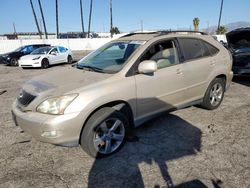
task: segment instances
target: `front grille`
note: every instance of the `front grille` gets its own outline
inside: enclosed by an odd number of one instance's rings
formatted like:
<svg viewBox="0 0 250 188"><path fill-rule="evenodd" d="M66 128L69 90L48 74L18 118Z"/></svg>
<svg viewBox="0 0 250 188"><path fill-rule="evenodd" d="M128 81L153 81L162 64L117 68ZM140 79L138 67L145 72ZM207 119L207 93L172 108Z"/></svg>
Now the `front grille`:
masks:
<svg viewBox="0 0 250 188"><path fill-rule="evenodd" d="M36 96L30 94L23 90L22 89L18 97L18 102L23 105L26 106L30 104L36 97Z"/></svg>

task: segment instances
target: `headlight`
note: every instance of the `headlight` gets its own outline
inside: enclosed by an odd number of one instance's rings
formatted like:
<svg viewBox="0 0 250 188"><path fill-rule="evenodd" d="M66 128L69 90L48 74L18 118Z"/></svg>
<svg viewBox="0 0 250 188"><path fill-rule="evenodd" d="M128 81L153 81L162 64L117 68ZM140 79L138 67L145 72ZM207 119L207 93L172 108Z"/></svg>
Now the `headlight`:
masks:
<svg viewBox="0 0 250 188"><path fill-rule="evenodd" d="M66 95L58 97L50 98L42 102L37 108L37 112L39 112L49 114L57 115L64 114L65 109L69 106L69 104L79 95L77 94L68 94L70 95Z"/></svg>
<svg viewBox="0 0 250 188"><path fill-rule="evenodd" d="M33 60L37 60L42 56L39 56L32 59Z"/></svg>

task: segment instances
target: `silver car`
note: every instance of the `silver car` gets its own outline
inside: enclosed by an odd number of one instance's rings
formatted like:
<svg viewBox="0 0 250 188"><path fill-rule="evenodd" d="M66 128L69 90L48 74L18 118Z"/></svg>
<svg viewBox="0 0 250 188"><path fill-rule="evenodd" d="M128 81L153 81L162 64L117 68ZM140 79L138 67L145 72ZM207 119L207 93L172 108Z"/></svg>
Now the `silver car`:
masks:
<svg viewBox="0 0 250 188"><path fill-rule="evenodd" d="M219 43L210 36L200 32L167 32L161 31L149 33L132 33L106 44L81 60L73 67L64 67L58 70L34 78L25 83L13 105L12 109L14 120L18 126L38 140L58 145L70 146L79 144L89 154L94 157L103 157L117 152L123 145L131 129L140 125L144 122L164 111L169 111L200 103L205 108L211 110L217 108L222 102L225 90L229 87L232 77L232 59L228 51Z"/></svg>

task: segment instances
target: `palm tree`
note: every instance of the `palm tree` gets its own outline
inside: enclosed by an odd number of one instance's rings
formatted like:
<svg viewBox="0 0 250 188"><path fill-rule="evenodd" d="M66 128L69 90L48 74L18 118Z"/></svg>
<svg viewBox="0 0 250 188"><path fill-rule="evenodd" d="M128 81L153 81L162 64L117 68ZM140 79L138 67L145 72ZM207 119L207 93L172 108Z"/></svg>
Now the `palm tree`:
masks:
<svg viewBox="0 0 250 188"><path fill-rule="evenodd" d="M40 10L42 18L44 29L45 34L45 38L48 39L46 26L44 17L42 8L40 0L38 0Z"/></svg>
<svg viewBox="0 0 250 188"><path fill-rule="evenodd" d="M225 34L227 32L227 28L224 26L220 26L219 29L217 29L216 33L220 35Z"/></svg>
<svg viewBox="0 0 250 188"><path fill-rule="evenodd" d="M120 32L118 28L119 27L113 27L111 30L111 32L112 36L114 34L119 34Z"/></svg>
<svg viewBox="0 0 250 188"><path fill-rule="evenodd" d="M91 22L92 12L93 0L90 1L90 6L89 19L88 32L88 39L90 36L90 28Z"/></svg>
<svg viewBox="0 0 250 188"><path fill-rule="evenodd" d="M113 23L112 10L112 0L110 0L110 27L111 39L113 36L113 32L112 31L113 27Z"/></svg>
<svg viewBox="0 0 250 188"><path fill-rule="evenodd" d="M198 31L199 25L199 21L200 21L198 17L195 17L193 20L193 24L195 32L196 31Z"/></svg>
<svg viewBox="0 0 250 188"><path fill-rule="evenodd" d="M56 33L57 39L59 34L59 30L58 17L58 0L56 0Z"/></svg>
<svg viewBox="0 0 250 188"><path fill-rule="evenodd" d="M218 24L217 31L219 31L220 27L221 18L223 6L223 0L221 0L221 4L220 11L219 20Z"/></svg>
<svg viewBox="0 0 250 188"><path fill-rule="evenodd" d="M82 4L82 0L80 0L80 5L81 19L82 31L82 35L84 38L84 28L83 15Z"/></svg>
<svg viewBox="0 0 250 188"><path fill-rule="evenodd" d="M41 32L39 27L38 22L34 8L32 0L30 0L30 2L33 14L37 28L40 38L41 40L42 38Z"/></svg>

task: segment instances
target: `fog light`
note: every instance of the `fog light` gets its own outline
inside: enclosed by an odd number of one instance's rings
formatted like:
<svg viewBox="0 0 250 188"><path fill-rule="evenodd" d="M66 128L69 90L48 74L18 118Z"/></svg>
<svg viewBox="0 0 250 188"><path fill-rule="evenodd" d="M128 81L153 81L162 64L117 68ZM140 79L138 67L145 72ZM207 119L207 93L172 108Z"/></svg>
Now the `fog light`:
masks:
<svg viewBox="0 0 250 188"><path fill-rule="evenodd" d="M43 137L50 138L56 138L58 136L57 131L45 131L47 132L43 132L41 136Z"/></svg>

